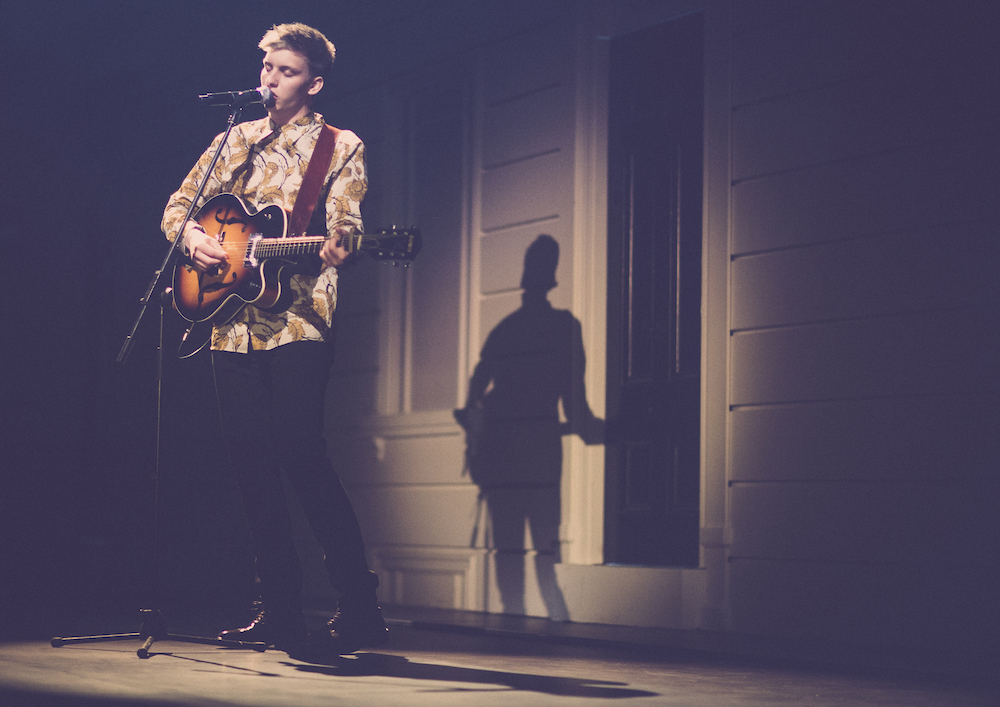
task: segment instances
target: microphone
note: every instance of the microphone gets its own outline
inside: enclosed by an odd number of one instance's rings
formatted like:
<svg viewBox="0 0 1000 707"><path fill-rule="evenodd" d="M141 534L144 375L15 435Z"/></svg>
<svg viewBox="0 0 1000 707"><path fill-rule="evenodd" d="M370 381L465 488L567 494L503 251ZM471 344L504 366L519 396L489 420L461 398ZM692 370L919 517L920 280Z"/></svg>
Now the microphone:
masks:
<svg viewBox="0 0 1000 707"><path fill-rule="evenodd" d="M202 94L198 96L199 102L212 106L228 106L232 107L243 106L255 103L270 104L273 99L272 91L264 86L253 89L240 91L228 91Z"/></svg>

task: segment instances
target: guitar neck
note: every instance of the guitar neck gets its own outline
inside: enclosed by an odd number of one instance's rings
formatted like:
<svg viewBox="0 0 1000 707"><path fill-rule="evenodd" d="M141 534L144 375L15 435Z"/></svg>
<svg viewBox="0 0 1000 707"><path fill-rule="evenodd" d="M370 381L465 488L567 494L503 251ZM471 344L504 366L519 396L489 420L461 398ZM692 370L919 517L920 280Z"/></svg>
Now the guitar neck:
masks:
<svg viewBox="0 0 1000 707"><path fill-rule="evenodd" d="M354 234L340 238L342 244L349 253L364 253L377 260L388 260L406 265L414 259L421 248L422 240L419 229L383 229L374 233ZM319 253L328 239L322 236L267 237L259 233L249 239L247 261L254 266L263 261L272 258L289 258Z"/></svg>
<svg viewBox="0 0 1000 707"><path fill-rule="evenodd" d="M253 251L255 257L261 260L276 258L300 256L320 253L327 239L323 236L301 236L297 237L273 238L262 238L256 241ZM346 249L350 252L354 252L359 249L364 234L345 236L342 241Z"/></svg>

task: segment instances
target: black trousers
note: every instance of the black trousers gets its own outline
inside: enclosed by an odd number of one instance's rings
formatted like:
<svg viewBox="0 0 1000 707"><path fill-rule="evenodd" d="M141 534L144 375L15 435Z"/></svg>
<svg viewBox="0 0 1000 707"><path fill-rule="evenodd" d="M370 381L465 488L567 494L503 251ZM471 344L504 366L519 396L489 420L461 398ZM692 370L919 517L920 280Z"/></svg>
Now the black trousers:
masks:
<svg viewBox="0 0 1000 707"><path fill-rule="evenodd" d="M213 352L212 359L223 430L224 441L235 470L256 556L256 569L265 605L281 609L301 606L302 569L294 543L291 520L280 474L283 469L294 490L319 544L325 554L325 564L332 585L344 599L374 600L377 578L368 569L361 532L354 509L330 461L323 433L327 381L333 358L333 344L317 342L295 342L271 350L246 353Z"/></svg>

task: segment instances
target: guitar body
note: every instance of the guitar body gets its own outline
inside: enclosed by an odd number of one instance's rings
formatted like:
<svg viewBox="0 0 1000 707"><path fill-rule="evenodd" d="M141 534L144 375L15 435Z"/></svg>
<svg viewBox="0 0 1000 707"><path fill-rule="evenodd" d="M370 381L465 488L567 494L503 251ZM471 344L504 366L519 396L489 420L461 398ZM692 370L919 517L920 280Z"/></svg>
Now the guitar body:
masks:
<svg viewBox="0 0 1000 707"><path fill-rule="evenodd" d="M278 205L270 205L252 214L240 198L230 193L223 193L210 198L193 218L208 235L216 238L228 254L228 260L206 273L199 272L188 262L178 263L174 269L173 295L175 307L184 319L192 323L209 322L219 325L229 322L247 304L271 312L284 311L291 303L293 292L289 281L302 257L319 253L327 240L325 236L286 236L288 214ZM367 253L374 259L409 264L421 249L422 239L418 229L398 229L394 228L372 234L356 234L340 239L350 253Z"/></svg>
<svg viewBox="0 0 1000 707"><path fill-rule="evenodd" d="M174 271L174 303L180 315L190 322L212 321L217 325L231 320L247 303L263 309L279 311L290 304L291 292L288 282L293 270L289 262L274 258L256 265L251 259L253 238L282 238L285 234L288 214L277 205L270 205L252 214L242 200L232 194L224 193L215 196L203 205L194 219L209 235L217 239L227 251L230 258L212 271L203 274L185 262L176 265Z"/></svg>

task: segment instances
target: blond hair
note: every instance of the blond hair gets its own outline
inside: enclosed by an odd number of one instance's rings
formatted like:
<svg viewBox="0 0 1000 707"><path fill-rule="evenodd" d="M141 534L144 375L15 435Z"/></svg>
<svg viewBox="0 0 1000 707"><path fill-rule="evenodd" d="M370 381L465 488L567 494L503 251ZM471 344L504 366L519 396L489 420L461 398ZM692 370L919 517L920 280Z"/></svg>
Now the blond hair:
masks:
<svg viewBox="0 0 1000 707"><path fill-rule="evenodd" d="M335 46L319 31L302 23L287 23L273 26L264 36L258 46L265 51L285 49L295 52L306 58L312 76L321 76L325 78L331 68L336 56Z"/></svg>

